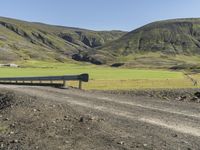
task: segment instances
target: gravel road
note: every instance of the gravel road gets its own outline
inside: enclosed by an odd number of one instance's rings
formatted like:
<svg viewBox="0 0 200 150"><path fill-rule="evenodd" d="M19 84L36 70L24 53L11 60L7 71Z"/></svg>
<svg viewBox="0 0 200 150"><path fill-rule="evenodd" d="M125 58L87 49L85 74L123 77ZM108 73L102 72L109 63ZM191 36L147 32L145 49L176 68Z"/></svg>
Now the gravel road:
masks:
<svg viewBox="0 0 200 150"><path fill-rule="evenodd" d="M15 86L13 85L0 85L0 90L9 91L36 98L39 101L45 100L56 104L67 105L78 113L84 116L89 116L89 119L96 122L90 126L92 131L88 132L86 131L81 137L85 140L81 140L71 146L63 148L59 147L58 149L113 149L127 150L132 149L139 149L176 150L178 149L183 150L200 150L200 104L196 103L161 99L145 96L140 96L112 94L95 91L83 91L76 89L59 89L48 87ZM80 122L87 122L88 118L83 116L79 121Z"/></svg>

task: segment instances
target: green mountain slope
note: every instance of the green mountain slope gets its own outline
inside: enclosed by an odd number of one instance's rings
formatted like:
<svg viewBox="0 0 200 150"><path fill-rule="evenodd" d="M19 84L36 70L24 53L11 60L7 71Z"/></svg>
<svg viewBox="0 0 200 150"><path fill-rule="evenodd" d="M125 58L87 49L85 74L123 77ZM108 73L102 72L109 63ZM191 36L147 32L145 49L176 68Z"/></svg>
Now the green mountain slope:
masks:
<svg viewBox="0 0 200 150"><path fill-rule="evenodd" d="M150 64L159 66L159 64L164 65L171 67L182 64L187 63L194 65L198 63L200 54L200 19L176 19L174 20L170 20L162 21L151 23L135 30L126 34L120 38L116 40L106 44L99 48L97 48L95 54L93 50L89 55L92 57L96 57L101 56L102 60L101 61L106 63L123 62L129 62L129 65L137 65L141 64L148 65ZM197 61L192 61L195 59Z"/></svg>
<svg viewBox="0 0 200 150"><path fill-rule="evenodd" d="M28 22L12 19L0 17L0 62L8 62L30 60L39 60L58 61L63 62L69 59L71 59L74 54L78 54L82 52L87 51L87 49L94 48L101 46L109 42L117 39L126 33L125 32L119 31L95 31L76 28L49 25L40 23L34 23Z"/></svg>

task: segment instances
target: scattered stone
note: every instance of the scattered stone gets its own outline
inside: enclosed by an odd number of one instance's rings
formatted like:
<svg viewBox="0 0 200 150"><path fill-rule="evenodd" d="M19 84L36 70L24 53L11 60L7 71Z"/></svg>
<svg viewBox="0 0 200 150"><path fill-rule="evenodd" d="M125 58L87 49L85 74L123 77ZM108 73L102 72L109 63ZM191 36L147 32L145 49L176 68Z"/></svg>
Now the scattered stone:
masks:
<svg viewBox="0 0 200 150"><path fill-rule="evenodd" d="M12 141L10 142L12 143L16 143L20 142L16 139Z"/></svg>
<svg viewBox="0 0 200 150"><path fill-rule="evenodd" d="M143 144L144 147L147 147L149 145L147 144Z"/></svg>
<svg viewBox="0 0 200 150"><path fill-rule="evenodd" d="M84 122L85 118L84 120L84 117L81 117L79 121L80 122Z"/></svg>
<svg viewBox="0 0 200 150"><path fill-rule="evenodd" d="M11 124L10 125L11 128L15 128L15 123Z"/></svg>
<svg viewBox="0 0 200 150"><path fill-rule="evenodd" d="M198 97L193 97L193 99L192 97L190 101L195 102L199 101L198 100Z"/></svg>
<svg viewBox="0 0 200 150"><path fill-rule="evenodd" d="M138 148L141 146L137 145L134 147Z"/></svg>
<svg viewBox="0 0 200 150"><path fill-rule="evenodd" d="M65 144L69 144L70 142L69 141L65 141Z"/></svg>
<svg viewBox="0 0 200 150"><path fill-rule="evenodd" d="M179 101L183 101L188 97L186 96L181 96L176 99Z"/></svg>
<svg viewBox="0 0 200 150"><path fill-rule="evenodd" d="M92 120L91 121L95 120L95 117L89 117L88 120Z"/></svg>
<svg viewBox="0 0 200 150"><path fill-rule="evenodd" d="M119 141L121 142L117 142L117 144L122 145L124 145L124 141Z"/></svg>
<svg viewBox="0 0 200 150"><path fill-rule="evenodd" d="M103 118L97 120L100 122L105 121L105 119Z"/></svg>
<svg viewBox="0 0 200 150"><path fill-rule="evenodd" d="M178 135L176 134L172 134L173 137L178 137Z"/></svg>
<svg viewBox="0 0 200 150"><path fill-rule="evenodd" d="M200 98L200 92L196 92L196 93L193 94L198 98Z"/></svg>
<svg viewBox="0 0 200 150"><path fill-rule="evenodd" d="M164 96L163 99L168 100L170 100L168 97Z"/></svg>
<svg viewBox="0 0 200 150"><path fill-rule="evenodd" d="M69 120L69 116L64 116L64 120L66 121Z"/></svg>
<svg viewBox="0 0 200 150"><path fill-rule="evenodd" d="M9 118L4 118L4 121L9 121Z"/></svg>
<svg viewBox="0 0 200 150"><path fill-rule="evenodd" d="M10 134L14 134L13 130L12 132L11 130Z"/></svg>

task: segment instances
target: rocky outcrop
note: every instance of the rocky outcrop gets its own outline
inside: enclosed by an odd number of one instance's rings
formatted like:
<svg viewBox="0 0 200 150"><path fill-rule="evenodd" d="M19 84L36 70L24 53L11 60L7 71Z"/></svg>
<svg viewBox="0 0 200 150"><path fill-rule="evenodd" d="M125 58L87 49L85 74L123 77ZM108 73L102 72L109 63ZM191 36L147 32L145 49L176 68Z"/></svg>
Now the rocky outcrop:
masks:
<svg viewBox="0 0 200 150"><path fill-rule="evenodd" d="M75 54L73 56L72 54L72 59L76 60L77 61L91 62L92 63L97 65L101 65L105 63L104 62L100 60L98 60L98 59L87 55Z"/></svg>

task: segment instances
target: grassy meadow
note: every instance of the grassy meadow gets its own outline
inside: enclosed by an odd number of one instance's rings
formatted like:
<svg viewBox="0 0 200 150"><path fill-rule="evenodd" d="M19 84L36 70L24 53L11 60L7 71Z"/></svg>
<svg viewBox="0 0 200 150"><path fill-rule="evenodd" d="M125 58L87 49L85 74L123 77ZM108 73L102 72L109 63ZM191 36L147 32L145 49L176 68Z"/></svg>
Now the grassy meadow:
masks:
<svg viewBox="0 0 200 150"><path fill-rule="evenodd" d="M130 89L153 88L194 88L193 83L185 76L183 72L176 72L167 70L151 69L133 69L117 68L113 68L105 66L97 66L89 64L73 63L58 63L34 61L30 61L25 63L18 63L22 67L18 68L10 68L6 67L0 68L0 77L5 77L28 76L41 76L62 75L88 73L89 73L90 77L89 83L84 83L83 86L84 89L94 89L105 90ZM79 82L70 81L68 84L71 86L77 86ZM200 76L195 76L195 77L200 79Z"/></svg>

